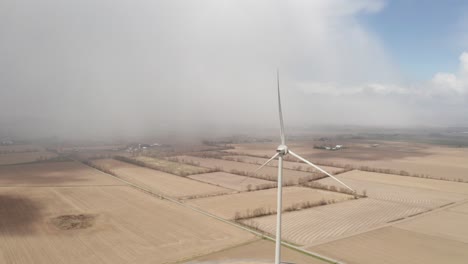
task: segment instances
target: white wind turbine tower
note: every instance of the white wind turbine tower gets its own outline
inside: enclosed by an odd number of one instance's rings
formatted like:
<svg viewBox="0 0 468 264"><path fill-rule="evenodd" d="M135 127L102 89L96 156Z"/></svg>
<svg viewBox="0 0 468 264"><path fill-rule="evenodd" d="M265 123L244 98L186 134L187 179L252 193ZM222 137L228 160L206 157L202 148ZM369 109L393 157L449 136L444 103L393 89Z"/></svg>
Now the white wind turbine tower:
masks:
<svg viewBox="0 0 468 264"><path fill-rule="evenodd" d="M277 85L278 103L279 115L280 127L281 145L278 146L276 150L276 154L268 160L255 171L259 170L276 158L278 158L278 177L277 200L277 215L276 236L275 259L275 264L280 264L281 258L281 225L282 203L282 187L283 165L283 157L288 154L290 154L305 163L311 166L321 172L332 178L353 192L356 192L347 185L329 173L290 150L288 148L286 144L282 112L281 103L279 83L279 71L277 71Z"/></svg>

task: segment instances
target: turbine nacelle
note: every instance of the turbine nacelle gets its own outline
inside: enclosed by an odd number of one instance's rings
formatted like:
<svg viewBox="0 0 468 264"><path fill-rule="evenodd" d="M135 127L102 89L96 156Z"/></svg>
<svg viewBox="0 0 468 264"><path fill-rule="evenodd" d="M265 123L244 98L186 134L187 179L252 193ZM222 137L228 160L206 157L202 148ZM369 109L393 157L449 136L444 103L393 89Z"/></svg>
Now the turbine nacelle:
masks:
<svg viewBox="0 0 468 264"><path fill-rule="evenodd" d="M287 154L288 154L289 151L287 146L283 144L278 146L276 151L279 155L283 156Z"/></svg>

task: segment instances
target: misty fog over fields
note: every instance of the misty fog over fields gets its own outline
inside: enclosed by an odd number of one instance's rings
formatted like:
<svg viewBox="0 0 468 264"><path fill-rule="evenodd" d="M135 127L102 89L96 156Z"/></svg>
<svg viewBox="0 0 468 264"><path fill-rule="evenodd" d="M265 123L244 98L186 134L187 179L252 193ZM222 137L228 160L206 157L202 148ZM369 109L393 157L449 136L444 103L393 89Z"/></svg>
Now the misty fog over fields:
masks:
<svg viewBox="0 0 468 264"><path fill-rule="evenodd" d="M451 67L437 66L425 78L409 78L382 39L366 21L393 7L384 1L184 1L58 1L54 0L32 1L17 1L8 0L0 2L0 77L0 133L45 136L143 135L160 131L182 130L199 132L255 130L276 127L275 72L279 67L284 100L284 113L288 125L302 127L314 125L353 125L406 127L419 126L467 126L468 53L453 40ZM452 40L454 29L447 33Z"/></svg>

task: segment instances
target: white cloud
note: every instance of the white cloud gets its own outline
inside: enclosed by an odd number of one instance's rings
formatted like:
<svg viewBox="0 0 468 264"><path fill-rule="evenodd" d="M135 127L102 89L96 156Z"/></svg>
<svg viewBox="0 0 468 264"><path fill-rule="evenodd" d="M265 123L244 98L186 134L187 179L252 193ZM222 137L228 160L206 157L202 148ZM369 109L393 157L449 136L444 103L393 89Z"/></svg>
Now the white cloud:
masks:
<svg viewBox="0 0 468 264"><path fill-rule="evenodd" d="M381 82L370 82L349 84L336 82L304 82L296 84L298 88L308 94L326 94L336 96L364 93L373 94L408 94L419 95L429 97L439 95L456 96L468 93L468 52L463 52L459 58L460 63L458 73L451 73L439 72L434 75L433 78L425 83L413 84L406 84L406 85Z"/></svg>
<svg viewBox="0 0 468 264"><path fill-rule="evenodd" d="M444 93L454 93L457 95L468 93L468 52L464 52L459 56L460 65L458 74L440 72L435 74L431 81L432 83L432 92L437 94Z"/></svg>
<svg viewBox="0 0 468 264"><path fill-rule="evenodd" d="M468 52L463 52L461 56L460 55L461 69L461 73L465 78L468 77Z"/></svg>

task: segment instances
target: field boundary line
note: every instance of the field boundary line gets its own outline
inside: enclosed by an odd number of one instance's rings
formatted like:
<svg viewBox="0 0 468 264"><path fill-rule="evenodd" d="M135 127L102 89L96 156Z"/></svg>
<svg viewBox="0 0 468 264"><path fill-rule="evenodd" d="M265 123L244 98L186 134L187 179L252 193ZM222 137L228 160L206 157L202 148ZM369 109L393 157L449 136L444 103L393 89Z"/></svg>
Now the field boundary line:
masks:
<svg viewBox="0 0 468 264"><path fill-rule="evenodd" d="M167 197L164 195L156 193L151 190L137 185L121 178L117 176L112 175L99 170L80 161L74 160L87 166L104 174L117 179L135 188L160 199L167 200L174 203L204 215L225 223L251 233L261 238L268 239L266 240L277 241L274 237L270 236L230 221L222 218L210 213L195 207L189 205L170 197ZM305 249L294 245L284 241L280 241L282 245L294 250L298 251L302 253L316 258L329 263L338 264L345 264L345 263L331 258Z"/></svg>
<svg viewBox="0 0 468 264"><path fill-rule="evenodd" d="M196 261L197 258L208 256L212 254L215 254L233 249L247 245L257 242L261 241L264 239L256 237L258 238L238 244L228 247L215 251L204 254L197 255L174 261L170 262L162 263L165 264L180 264L187 263L187 261L193 262L191 261Z"/></svg>

